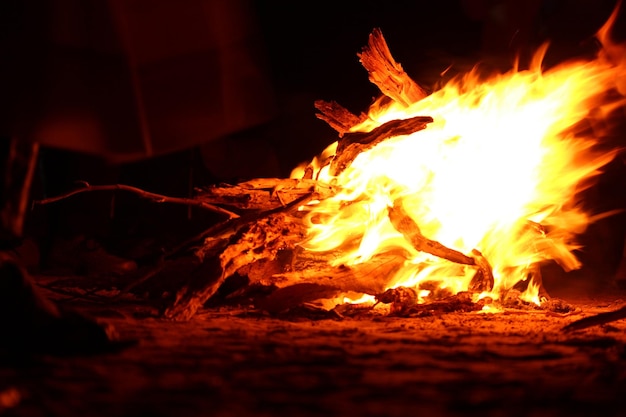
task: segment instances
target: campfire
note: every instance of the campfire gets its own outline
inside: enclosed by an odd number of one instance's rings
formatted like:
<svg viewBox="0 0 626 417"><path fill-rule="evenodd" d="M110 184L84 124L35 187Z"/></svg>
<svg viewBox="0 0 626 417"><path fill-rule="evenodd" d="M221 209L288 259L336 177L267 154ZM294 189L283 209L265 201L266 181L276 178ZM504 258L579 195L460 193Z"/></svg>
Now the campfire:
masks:
<svg viewBox="0 0 626 417"><path fill-rule="evenodd" d="M597 33L601 48L595 59L570 61L545 70L541 65L549 44L540 47L528 68L514 68L507 73L484 75L478 68L430 91L411 79L393 57L380 29L375 29L358 57L381 94L364 114L354 114L336 102L316 101L317 116L338 132L339 139L312 160L294 169L290 178L262 178L231 185L212 186L199 191L191 203L225 214L228 218L177 249L193 247L197 270L177 291L162 313L170 319L188 319L218 294L224 303L244 300L259 309L278 315L299 308L334 315L359 314L387 314L418 316L438 311L500 311L509 307L567 309L566 304L552 300L542 286L541 266L553 262L567 272L582 267L575 253L580 247L577 238L591 222L612 214L586 212L577 198L616 156L619 150L603 148L601 140L610 130L609 116L624 105L625 47L612 43L609 36L615 13ZM143 282L157 274L150 273L138 281Z"/></svg>

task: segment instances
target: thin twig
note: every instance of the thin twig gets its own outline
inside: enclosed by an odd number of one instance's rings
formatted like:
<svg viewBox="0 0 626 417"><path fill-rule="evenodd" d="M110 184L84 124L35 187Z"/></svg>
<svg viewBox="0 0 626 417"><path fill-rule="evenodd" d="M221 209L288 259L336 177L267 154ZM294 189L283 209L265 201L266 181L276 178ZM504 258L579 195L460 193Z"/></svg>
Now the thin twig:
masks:
<svg viewBox="0 0 626 417"><path fill-rule="evenodd" d="M145 191L136 187L122 184L104 185L91 185L85 181L81 183L85 186L57 196L33 201L33 205L43 205L57 202L83 192L100 191L114 191L119 190L128 191L136 194L143 198L145 198L157 203L165 203L180 204L197 207L226 215L231 219L240 217L238 214L206 202L191 198L171 197Z"/></svg>

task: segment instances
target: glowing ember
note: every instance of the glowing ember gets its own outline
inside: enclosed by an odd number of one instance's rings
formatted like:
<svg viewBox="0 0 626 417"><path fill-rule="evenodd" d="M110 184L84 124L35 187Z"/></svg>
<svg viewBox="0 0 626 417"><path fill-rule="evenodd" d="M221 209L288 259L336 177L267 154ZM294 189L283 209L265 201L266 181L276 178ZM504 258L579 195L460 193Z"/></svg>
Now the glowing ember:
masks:
<svg viewBox="0 0 626 417"><path fill-rule="evenodd" d="M352 128L350 132L368 132L388 121L429 115L434 119L425 130L388 139L359 154L346 169L332 177L326 165L316 173L318 179L336 186L340 190L334 196L305 206L309 237L301 245L306 251L333 252L333 265L354 265L368 262L374 255L392 252L404 257L404 263L389 279L388 288L405 287L415 288L419 301L434 288L456 294L468 290L478 266L454 262L419 250L389 218L393 207L401 206L424 238L469 256L477 249L492 268L494 283L490 296L495 299L520 281L529 281L523 300L540 303L538 266L543 261L554 260L566 270L579 268L580 264L573 252L577 247L576 238L594 218L576 205L575 196L617 153L597 150L598 139L605 135L606 117L623 103L624 85L618 84L626 73L623 48L609 43L606 35L612 22L611 18L597 36L605 47L595 60L570 62L542 72L541 63L547 46L538 51L529 70L516 70L484 80L475 72L454 80L438 91L418 101L406 104L380 100L371 107L366 120ZM336 142L318 159L323 161L336 152ZM302 169L296 169L291 177L302 177ZM476 293L475 299L486 296Z"/></svg>

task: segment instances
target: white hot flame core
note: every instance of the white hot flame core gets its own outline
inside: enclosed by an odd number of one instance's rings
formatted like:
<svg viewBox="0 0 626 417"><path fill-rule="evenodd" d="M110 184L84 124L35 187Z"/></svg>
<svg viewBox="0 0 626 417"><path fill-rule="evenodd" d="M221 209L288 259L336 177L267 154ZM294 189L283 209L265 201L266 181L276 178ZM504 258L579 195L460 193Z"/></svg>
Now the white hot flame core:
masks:
<svg viewBox="0 0 626 417"><path fill-rule="evenodd" d="M388 208L399 199L424 236L465 254L477 248L491 264L495 280L493 296L528 277L533 266L551 258L567 270L581 267L573 252L577 248L576 235L584 231L590 221L591 213L586 213L576 204L575 195L616 156L616 151L599 151L597 145L603 134L604 119L623 104L623 97L615 92L623 88L626 62L610 60L611 56L625 56L624 50L604 40L608 52L593 60L570 62L544 72L540 69L545 47L538 51L531 69L506 73L482 81L474 72L453 81L438 91L407 107L394 103L385 107L371 106L368 120L352 130L369 131L387 121L429 115L435 120L425 129L410 135L394 137L359 155L348 168L335 177L329 176L327 169L319 173L319 179L336 185L341 191L331 198L306 206L309 236L302 246L309 251L335 251L341 254L333 263L351 265L366 262L375 255L399 248L407 254L404 266L389 280L389 288L400 285L415 287L424 280L439 281L441 286L460 291L465 289L476 271L475 267L455 264L415 250L393 226L388 218Z"/></svg>

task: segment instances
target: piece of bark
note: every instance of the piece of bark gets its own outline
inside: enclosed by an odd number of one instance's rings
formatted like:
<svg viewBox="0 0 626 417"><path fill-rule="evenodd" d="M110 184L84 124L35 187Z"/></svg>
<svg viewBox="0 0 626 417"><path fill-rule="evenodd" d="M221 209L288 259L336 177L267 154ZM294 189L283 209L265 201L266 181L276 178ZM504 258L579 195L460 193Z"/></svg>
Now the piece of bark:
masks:
<svg viewBox="0 0 626 417"><path fill-rule="evenodd" d="M379 88L384 95L405 106L407 106L420 100L427 96L427 93L413 80L408 75L403 69L401 65L395 61L382 34L381 30L377 28L369 35L368 45L363 48L361 53L357 54L362 64L369 74L369 80Z"/></svg>
<svg viewBox="0 0 626 417"><path fill-rule="evenodd" d="M388 209L390 220L395 229L402 234L405 238L416 250L430 254L456 263L468 265L476 265L475 259L460 252L449 248L436 241L427 238L422 235L418 225L413 220L404 209L400 200L396 200L393 206Z"/></svg>
<svg viewBox="0 0 626 417"><path fill-rule="evenodd" d="M363 113L359 116L355 115L335 101L330 101L318 100L314 102L315 108L320 112L316 114L317 118L324 121L337 131L341 137L355 126L361 123L367 119L367 115Z"/></svg>
<svg viewBox="0 0 626 417"><path fill-rule="evenodd" d="M329 171L331 175L336 176L346 169L359 154L372 148L379 143L389 138L411 134L426 128L427 124L433 121L432 117L426 116L418 116L410 118L393 120L385 123L369 132L357 132L347 133L340 139L338 143L335 157L332 159Z"/></svg>

